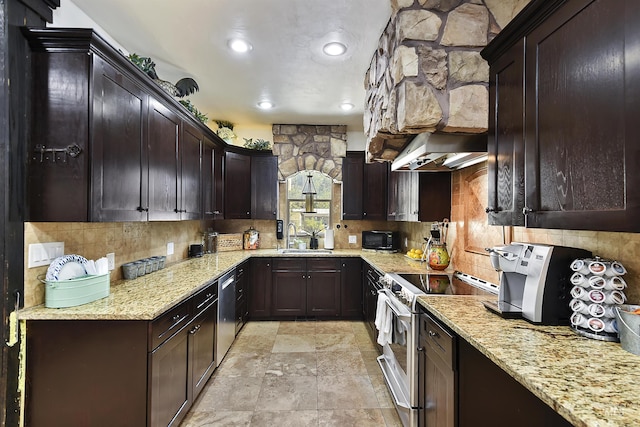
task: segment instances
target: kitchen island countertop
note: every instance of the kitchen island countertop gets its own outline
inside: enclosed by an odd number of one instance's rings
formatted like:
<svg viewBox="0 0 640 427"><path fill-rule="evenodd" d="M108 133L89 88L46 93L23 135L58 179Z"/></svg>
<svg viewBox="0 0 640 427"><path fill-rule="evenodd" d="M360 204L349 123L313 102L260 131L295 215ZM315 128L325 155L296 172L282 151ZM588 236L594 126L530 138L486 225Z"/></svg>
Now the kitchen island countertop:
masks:
<svg viewBox="0 0 640 427"><path fill-rule="evenodd" d="M261 249L223 252L184 260L170 265L163 269L133 280L122 280L111 282L110 296L84 305L65 308L47 308L43 305L23 309L18 312L18 318L22 320L152 320L183 300L194 294L227 271L250 257L308 257L312 256L349 257L361 257L383 272L426 272L425 263L408 259L404 255L365 251L357 249L338 249L329 254L318 255L311 252L284 254L274 249Z"/></svg>
<svg viewBox="0 0 640 427"><path fill-rule="evenodd" d="M459 335L575 426L603 427L614 426L640 426L640 357L623 350L619 343L605 342L582 337L566 326L538 326L523 320L503 319L485 309L481 302L484 297L470 296L424 296L419 298L419 303Z"/></svg>

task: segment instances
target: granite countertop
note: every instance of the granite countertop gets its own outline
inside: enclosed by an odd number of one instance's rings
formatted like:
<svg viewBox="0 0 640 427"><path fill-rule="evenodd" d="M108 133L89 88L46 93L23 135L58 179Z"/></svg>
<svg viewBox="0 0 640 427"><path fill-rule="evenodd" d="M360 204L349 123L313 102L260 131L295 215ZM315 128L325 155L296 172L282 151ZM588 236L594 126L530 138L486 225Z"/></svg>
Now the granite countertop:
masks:
<svg viewBox="0 0 640 427"><path fill-rule="evenodd" d="M283 254L273 249L221 252L197 258L189 259L170 265L163 269L133 280L123 280L111 282L110 296L87 304L66 308L47 308L42 305L20 310L17 317L22 320L151 320L204 287L227 271L250 257L288 257L295 256L307 257L315 255L311 253L291 253ZM382 271L387 272L426 272L426 267L424 263L408 259L402 254L393 254L363 251L358 249L333 250L331 254L315 256L347 257L361 257Z"/></svg>
<svg viewBox="0 0 640 427"><path fill-rule="evenodd" d="M640 422L640 357L626 351L617 343L605 342L582 337L566 326L537 326L523 320L503 319L485 309L481 302L484 297L464 296L424 296L419 299L420 303L461 337L470 343L505 371L574 425L598 427L613 426L637 426Z"/></svg>

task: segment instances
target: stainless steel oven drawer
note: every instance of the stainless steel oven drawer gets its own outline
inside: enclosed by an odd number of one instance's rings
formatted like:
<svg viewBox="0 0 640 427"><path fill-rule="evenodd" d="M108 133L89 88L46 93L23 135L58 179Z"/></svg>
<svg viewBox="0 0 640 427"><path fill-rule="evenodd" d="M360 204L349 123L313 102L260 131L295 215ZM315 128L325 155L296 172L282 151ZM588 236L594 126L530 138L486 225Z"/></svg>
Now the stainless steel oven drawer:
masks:
<svg viewBox="0 0 640 427"><path fill-rule="evenodd" d="M433 354L437 354L447 366L453 368L455 359L455 336L437 321L427 314L421 314L419 317L419 332L421 337L421 341L427 345L433 350Z"/></svg>

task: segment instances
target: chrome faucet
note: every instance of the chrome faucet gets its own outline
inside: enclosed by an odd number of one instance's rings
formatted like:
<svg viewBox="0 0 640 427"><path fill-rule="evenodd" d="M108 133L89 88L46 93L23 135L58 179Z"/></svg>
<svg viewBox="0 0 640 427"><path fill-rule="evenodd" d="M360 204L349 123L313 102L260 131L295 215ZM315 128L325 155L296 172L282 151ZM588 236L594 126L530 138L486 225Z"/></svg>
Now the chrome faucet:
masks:
<svg viewBox="0 0 640 427"><path fill-rule="evenodd" d="M292 226L294 231L293 237L294 235L294 239L297 235L297 231L296 226L293 222L289 222L287 228L287 248L290 249L292 244L290 231Z"/></svg>

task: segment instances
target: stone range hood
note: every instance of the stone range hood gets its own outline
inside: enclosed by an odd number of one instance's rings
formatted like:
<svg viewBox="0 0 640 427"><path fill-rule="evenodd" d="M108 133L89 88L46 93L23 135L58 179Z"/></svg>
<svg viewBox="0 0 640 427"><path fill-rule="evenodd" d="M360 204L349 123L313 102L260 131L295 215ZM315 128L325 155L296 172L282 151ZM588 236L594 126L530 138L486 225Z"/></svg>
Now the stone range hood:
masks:
<svg viewBox="0 0 640 427"><path fill-rule="evenodd" d="M364 130L367 137L367 161L393 161L418 134L485 134L488 126L488 90L489 70L488 65L479 52L530 0L391 0L394 12L380 39L365 77L366 103L364 118Z"/></svg>

